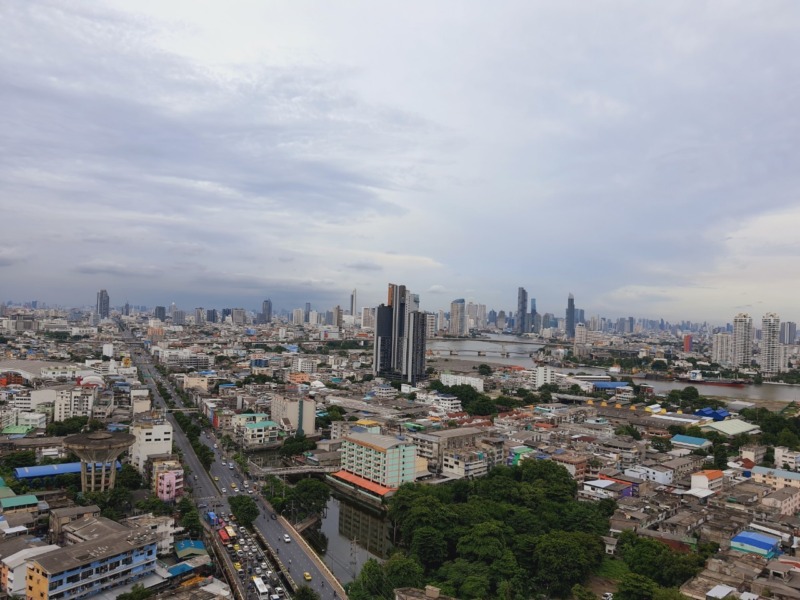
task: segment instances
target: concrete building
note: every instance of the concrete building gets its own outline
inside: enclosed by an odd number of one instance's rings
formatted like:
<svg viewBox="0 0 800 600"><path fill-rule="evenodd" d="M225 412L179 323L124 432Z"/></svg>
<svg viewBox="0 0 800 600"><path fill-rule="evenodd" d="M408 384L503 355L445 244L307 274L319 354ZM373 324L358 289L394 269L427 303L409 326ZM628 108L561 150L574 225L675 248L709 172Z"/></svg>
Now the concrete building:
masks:
<svg viewBox="0 0 800 600"><path fill-rule="evenodd" d="M474 427L462 427L458 428L426 433L420 432L413 433L408 436L415 444L417 456L427 460L431 467L440 467L444 460L444 454L448 451L464 451L478 448L479 439L484 435L482 430Z"/></svg>
<svg viewBox="0 0 800 600"><path fill-rule="evenodd" d="M464 299L456 299L451 302L450 309L450 316L448 334L452 336L462 337L467 335L468 331L467 323L466 306Z"/></svg>
<svg viewBox="0 0 800 600"><path fill-rule="evenodd" d="M184 494L184 469L182 465L179 461L160 461L153 464L152 483L153 490L160 500L167 502L173 502L181 498Z"/></svg>
<svg viewBox="0 0 800 600"><path fill-rule="evenodd" d="M414 481L416 473L415 466L416 448L413 442L388 436L365 433L350 433L344 439L342 446L342 470L389 489L399 488L403 483Z"/></svg>
<svg viewBox="0 0 800 600"><path fill-rule="evenodd" d="M761 499L761 503L765 506L777 509L781 515L791 516L800 512L800 489L792 487L785 487L774 491L765 496Z"/></svg>
<svg viewBox="0 0 800 600"><path fill-rule="evenodd" d="M272 398L271 409L271 420L275 422L284 431L302 433L306 435L312 435L315 431L316 405L314 400L303 398L288 398L280 396L276 396Z"/></svg>
<svg viewBox="0 0 800 600"><path fill-rule="evenodd" d="M86 539L32 558L28 564L26 600L56 599L65 600L81 598L104 592L114 588L140 580L155 571L157 550L156 535L150 531L130 530L107 519L99 518L91 531L81 532L82 520L69 525L64 529L73 528L65 533L68 539Z"/></svg>
<svg viewBox="0 0 800 600"><path fill-rule="evenodd" d="M447 386L464 385L468 385L480 392L484 392L484 380L479 377L475 377L459 374L444 373L440 375L440 380L443 385Z"/></svg>
<svg viewBox="0 0 800 600"><path fill-rule="evenodd" d="M51 510L49 524L49 539L51 543L61 546L65 544L63 529L66 525L80 519L87 517L96 517L100 515L100 508L94 504L89 506L78 506Z"/></svg>
<svg viewBox="0 0 800 600"><path fill-rule="evenodd" d="M781 362L782 355L780 349L780 318L774 313L766 313L762 319L762 327L761 350L759 358L760 368L763 373L768 374L775 374L785 370Z"/></svg>
<svg viewBox="0 0 800 600"><path fill-rule="evenodd" d="M168 454L172 452L173 428L163 413L153 412L137 416L130 430L136 439L130 449L130 462L140 473L145 474L145 464L149 456Z"/></svg>
<svg viewBox="0 0 800 600"><path fill-rule="evenodd" d="M752 319L747 313L740 313L734 316L732 346L732 365L735 367L750 367L752 359L752 344L753 338Z"/></svg>
<svg viewBox="0 0 800 600"><path fill-rule="evenodd" d="M751 471L753 479L756 483L761 483L769 485L773 490L777 490L787 487L800 488L800 473L786 470L755 466Z"/></svg>
<svg viewBox="0 0 800 600"><path fill-rule="evenodd" d="M800 465L800 451L795 451L791 450L787 447L779 446L774 447L774 464L781 468L796 471Z"/></svg>
<svg viewBox="0 0 800 600"><path fill-rule="evenodd" d="M280 428L276 422L269 420L263 420L254 422L246 423L241 430L241 443L247 448L253 448L277 442L280 440L279 434Z"/></svg>
<svg viewBox="0 0 800 600"><path fill-rule="evenodd" d="M34 545L19 550L2 558L0 562L0 586L5 593L12 597L16 596L21 597L26 595L26 584L27 568L29 561L39 556L53 551L59 549L58 545Z"/></svg>
<svg viewBox="0 0 800 600"><path fill-rule="evenodd" d="M720 470L713 470L707 469L691 474L691 485L692 489L701 489L713 491L718 491L722 489L724 485L724 473Z"/></svg>
<svg viewBox="0 0 800 600"><path fill-rule="evenodd" d="M732 336L727 333L717 333L712 335L712 352L711 357L712 363L714 363L725 366L731 364L732 360Z"/></svg>
<svg viewBox="0 0 800 600"><path fill-rule="evenodd" d="M109 318L110 312L110 301L108 293L104 288L97 293L96 312L100 319L105 319Z"/></svg>
<svg viewBox="0 0 800 600"><path fill-rule="evenodd" d="M97 397L97 387L93 386L64 386L56 390L54 402L54 421L63 421L72 417L84 417L91 418L92 414L92 410Z"/></svg>
<svg viewBox="0 0 800 600"><path fill-rule="evenodd" d="M170 555L174 551L175 535L183 531L182 527L176 526L174 517L168 515L158 516L149 513L124 519L121 523L130 529L136 529L153 532L156 536L157 548L157 554L160 556Z"/></svg>

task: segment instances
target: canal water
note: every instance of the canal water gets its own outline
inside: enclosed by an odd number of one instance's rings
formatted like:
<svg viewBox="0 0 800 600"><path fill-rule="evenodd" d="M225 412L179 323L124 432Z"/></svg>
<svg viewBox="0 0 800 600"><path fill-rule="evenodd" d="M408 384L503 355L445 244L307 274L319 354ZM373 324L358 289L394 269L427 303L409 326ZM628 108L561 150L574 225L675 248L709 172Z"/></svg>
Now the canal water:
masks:
<svg viewBox="0 0 800 600"><path fill-rule="evenodd" d="M372 510L337 495L331 498L320 526L307 529L303 534L307 541L319 552L323 560L340 582L345 583L352 581L368 559L374 558L380 561L387 559L391 553L389 521L385 514L377 510ZM319 551L324 548L324 552Z"/></svg>

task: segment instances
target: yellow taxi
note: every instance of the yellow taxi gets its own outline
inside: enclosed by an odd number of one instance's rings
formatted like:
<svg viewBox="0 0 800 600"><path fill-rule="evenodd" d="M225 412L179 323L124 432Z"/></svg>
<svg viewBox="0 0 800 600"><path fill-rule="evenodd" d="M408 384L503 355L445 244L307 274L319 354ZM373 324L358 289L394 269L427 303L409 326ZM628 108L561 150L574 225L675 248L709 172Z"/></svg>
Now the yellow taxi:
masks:
<svg viewBox="0 0 800 600"><path fill-rule="evenodd" d="M304 571L303 576L306 581L311 581L312 579L312 577L310 573L309 572L305 572Z"/></svg>
<svg viewBox="0 0 800 600"><path fill-rule="evenodd" d="M219 481L219 477L218 476L214 476L214 481Z"/></svg>

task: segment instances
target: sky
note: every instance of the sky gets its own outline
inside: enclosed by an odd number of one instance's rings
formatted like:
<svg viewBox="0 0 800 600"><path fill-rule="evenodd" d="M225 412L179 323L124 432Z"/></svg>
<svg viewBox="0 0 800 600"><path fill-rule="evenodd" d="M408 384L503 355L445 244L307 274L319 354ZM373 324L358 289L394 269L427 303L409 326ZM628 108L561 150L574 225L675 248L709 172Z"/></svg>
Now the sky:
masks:
<svg viewBox="0 0 800 600"><path fill-rule="evenodd" d="M519 285L537 300L538 311L562 315L570 291L586 314L730 322L734 314L776 312L785 320L800 320L797 231L800 227L800 4L789 0L760 2L511 1L499 3L454 1L242 2L179 1L0 2L0 299L41 301L67 306L93 304L98 289L108 289L112 305L130 304L257 308L268 297L277 308L349 306L350 291L357 288L360 307L384 302L388 282L401 283L420 295L423 310L447 309L454 298L465 298L498 310L514 310Z"/></svg>

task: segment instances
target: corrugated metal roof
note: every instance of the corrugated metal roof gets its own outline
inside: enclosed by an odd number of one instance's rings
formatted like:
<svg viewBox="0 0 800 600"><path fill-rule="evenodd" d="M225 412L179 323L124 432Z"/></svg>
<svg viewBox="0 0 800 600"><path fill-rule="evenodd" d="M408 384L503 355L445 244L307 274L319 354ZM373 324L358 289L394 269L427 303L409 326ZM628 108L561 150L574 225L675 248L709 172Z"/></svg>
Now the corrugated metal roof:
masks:
<svg viewBox="0 0 800 600"><path fill-rule="evenodd" d="M38 500L35 495L23 495L0 499L0 505L3 509L14 508L30 505L38 504Z"/></svg>

